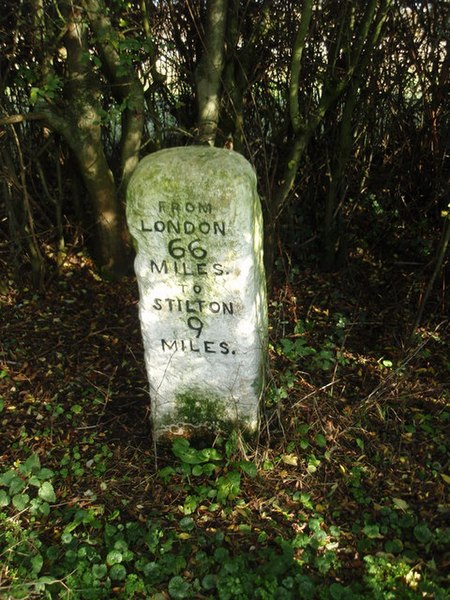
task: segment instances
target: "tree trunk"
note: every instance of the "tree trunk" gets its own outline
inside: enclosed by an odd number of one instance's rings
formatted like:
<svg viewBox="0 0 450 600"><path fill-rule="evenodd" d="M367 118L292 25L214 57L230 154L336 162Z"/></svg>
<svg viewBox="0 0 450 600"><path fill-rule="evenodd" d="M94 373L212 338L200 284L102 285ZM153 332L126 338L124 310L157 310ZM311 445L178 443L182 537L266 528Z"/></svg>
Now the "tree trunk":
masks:
<svg viewBox="0 0 450 600"><path fill-rule="evenodd" d="M363 76L381 34L391 0L384 0L375 19L375 23L372 24L375 7L375 2L367 8L366 17L361 24L356 45L352 52L352 70L353 74L347 89L342 112L342 117L339 124L337 145L334 149L334 157L331 165L329 184L326 198L323 224L322 241L323 250L321 259L322 269L326 271L336 270L342 265L338 264L343 260L346 242L341 211L345 192L344 185L346 169L352 151L353 141L353 133L352 120L359 96ZM369 35L369 27L372 23L371 33Z"/></svg>
<svg viewBox="0 0 450 600"><path fill-rule="evenodd" d="M123 208L118 198L116 184L106 159L102 141L101 128L101 114L98 87L99 83L88 60L87 25L79 9L65 2L60 5L67 18L67 30L64 40L67 51L68 83L66 88L69 99L64 115L54 107L46 104L42 107L51 128L63 136L74 154L91 201L95 231L94 244L96 261L102 273L110 277L117 277L127 273L130 264L129 253L126 241L127 235Z"/></svg>
<svg viewBox="0 0 450 600"><path fill-rule="evenodd" d="M352 84L349 88L345 103L339 128L337 144L334 149L333 159L330 168L329 184L326 197L323 224L321 265L323 270L329 272L337 269L338 258L341 254L344 241L341 237L343 233L340 225L342 220L337 217L340 210L339 203L343 200L344 188L344 177L347 165L351 152L353 139L352 118L357 99L357 85Z"/></svg>
<svg viewBox="0 0 450 600"><path fill-rule="evenodd" d="M196 80L198 111L199 142L214 145L219 118L221 79L224 63L224 49L227 9L227 0L208 0L207 7L205 37L203 41L204 51L196 70Z"/></svg>
<svg viewBox="0 0 450 600"><path fill-rule="evenodd" d="M370 58L370 54L378 37L387 12L393 0L370 0L359 23L352 26L351 19L348 23L348 37L346 41L341 40L341 50L346 54L347 62L345 70L337 72L335 62L331 60L321 94L316 107L311 110L307 119L300 113L298 92L301 79L301 60L312 17L312 0L305 0L298 31L293 48L290 73L289 94L289 123L293 133L289 150L282 175L273 196L270 209L271 214L269 227L275 232L275 224L287 205L294 185L301 160L311 139L327 114L346 91L357 70L361 68L364 62ZM274 248L267 250L268 262L274 254ZM328 217L334 215L332 209ZM267 264L270 273L271 263ZM346 48L347 42L350 47Z"/></svg>
<svg viewBox="0 0 450 600"><path fill-rule="evenodd" d="M128 69L125 75L121 59L115 44L117 35L107 15L103 0L83 0L91 25L96 37L96 43L103 61L105 70L112 85L113 94L120 104L125 105L122 114L121 161L120 188L124 197L129 179L138 162L143 130L144 116L144 92L141 84L135 72Z"/></svg>
<svg viewBox="0 0 450 600"><path fill-rule="evenodd" d="M126 232L123 212L119 204L115 182L106 160L100 140L92 136L80 140L72 140L71 147L77 159L83 180L91 200L96 231L94 248L96 261L104 275L111 277L119 277L125 274L130 269L129 252L126 242Z"/></svg>

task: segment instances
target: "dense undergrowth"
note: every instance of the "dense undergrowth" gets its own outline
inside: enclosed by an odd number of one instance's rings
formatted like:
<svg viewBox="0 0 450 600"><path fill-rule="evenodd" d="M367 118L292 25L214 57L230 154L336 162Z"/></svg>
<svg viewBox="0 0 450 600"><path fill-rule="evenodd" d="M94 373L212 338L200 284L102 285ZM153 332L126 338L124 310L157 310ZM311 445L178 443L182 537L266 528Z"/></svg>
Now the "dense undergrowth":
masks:
<svg viewBox="0 0 450 600"><path fill-rule="evenodd" d="M0 358L0 597L90 599L114 598L285 599L447 599L449 558L448 495L450 480L448 438L450 415L448 396L449 363L447 323L435 317L411 338L408 327L414 318L409 274L356 265L336 276L294 270L281 274L270 300L271 328L270 362L259 439L243 440L238 434L195 443L177 439L172 445L155 448L150 439L149 406L137 311L137 290L133 279L112 284L98 280L83 256L71 256L43 293L15 285L11 277L2 288Z"/></svg>

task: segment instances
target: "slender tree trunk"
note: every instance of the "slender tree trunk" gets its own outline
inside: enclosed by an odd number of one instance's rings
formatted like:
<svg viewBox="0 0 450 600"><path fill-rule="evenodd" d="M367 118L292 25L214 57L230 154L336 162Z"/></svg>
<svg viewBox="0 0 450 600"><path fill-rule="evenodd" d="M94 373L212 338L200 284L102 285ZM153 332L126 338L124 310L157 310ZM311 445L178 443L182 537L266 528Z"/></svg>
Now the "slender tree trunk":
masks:
<svg viewBox="0 0 450 600"><path fill-rule="evenodd" d="M33 286L40 290L44 284L45 268L45 261L40 249L39 243L35 231L33 216L30 204L30 200L26 178L26 168L24 163L22 151L19 139L13 125L10 126L12 134L16 147L19 164L19 179L21 187L25 217L24 229L26 244L28 249L32 273Z"/></svg>
<svg viewBox="0 0 450 600"><path fill-rule="evenodd" d="M224 49L228 0L207 0L207 6L206 23L204 43L204 51L196 70L196 80L198 111L198 118L199 138L200 142L214 145L219 119L219 112L221 92L221 80L224 63Z"/></svg>
<svg viewBox="0 0 450 600"><path fill-rule="evenodd" d="M67 31L64 39L67 52L67 63L69 74L67 88L69 99L64 115L55 108L44 104L43 109L50 127L62 135L74 154L91 201L95 230L94 243L96 260L103 274L112 277L120 276L127 272L130 262L126 239L126 228L123 208L118 198L117 187L105 156L101 133L101 116L98 86L98 80L92 72L91 64L88 60L87 27L80 9L67 2L62 2L61 7L67 18Z"/></svg>
<svg viewBox="0 0 450 600"><path fill-rule="evenodd" d="M96 44L99 49L109 79L112 83L113 94L119 102L125 105L122 114L121 159L121 174L120 189L124 196L128 181L138 162L143 130L144 114L144 91L138 77L134 71L124 73L124 69L121 63L120 56L116 49L115 43L117 35L107 15L103 0L83 0L93 30L96 37Z"/></svg>
<svg viewBox="0 0 450 600"><path fill-rule="evenodd" d="M362 78L381 34L391 0L384 0L372 24L376 4L375 0L367 8L366 17L360 25L358 41L352 52L352 77L348 86L338 132L338 138L330 171L330 177L325 206L322 237L322 245L323 249L321 260L323 270L332 271L337 269L342 258L345 245L340 206L343 200L345 175L353 144L353 133L352 120L359 97L359 93L362 83ZM369 28L371 24L373 29L369 33Z"/></svg>
<svg viewBox="0 0 450 600"><path fill-rule="evenodd" d="M349 88L340 123L337 143L334 149L333 158L330 170L330 176L325 205L322 238L322 269L326 271L334 271L337 267L337 257L341 254L343 241L340 237L343 233L339 230L338 221L339 203L342 198L345 172L352 148L353 138L352 119L358 96L357 91L357 85L352 84Z"/></svg>
<svg viewBox="0 0 450 600"><path fill-rule="evenodd" d="M93 136L78 140L73 140L71 146L72 150L76 156L81 173L92 204L96 235L95 240L96 260L104 274L108 276L120 276L126 273L129 266L128 253L125 242L125 228L123 212L120 208L115 181L107 163L100 140Z"/></svg>
<svg viewBox="0 0 450 600"><path fill-rule="evenodd" d="M450 240L450 216L447 215L443 233L439 245L435 261L434 268L429 280L425 291L421 299L412 331L413 336L422 321L424 310L430 296L437 277L441 270L446 256Z"/></svg>
<svg viewBox="0 0 450 600"><path fill-rule="evenodd" d="M287 206L297 175L301 160L313 136L325 117L345 92L356 72L369 57L380 31L387 12L394 0L371 0L367 3L364 14L359 23L353 26L353 31L347 34L349 49L342 40L341 49L346 52L347 64L344 72L336 73L334 58L328 66L328 72L318 104L307 119L301 115L299 104L299 89L301 78L301 61L312 17L313 0L305 0L298 31L294 44L291 62L289 90L289 113L290 125L293 132L292 139L282 175L273 196L270 209L271 214L266 235L268 243L272 243L272 248L266 247L267 269L271 271L274 248L272 238L276 228L276 222ZM350 20L347 28L351 27Z"/></svg>

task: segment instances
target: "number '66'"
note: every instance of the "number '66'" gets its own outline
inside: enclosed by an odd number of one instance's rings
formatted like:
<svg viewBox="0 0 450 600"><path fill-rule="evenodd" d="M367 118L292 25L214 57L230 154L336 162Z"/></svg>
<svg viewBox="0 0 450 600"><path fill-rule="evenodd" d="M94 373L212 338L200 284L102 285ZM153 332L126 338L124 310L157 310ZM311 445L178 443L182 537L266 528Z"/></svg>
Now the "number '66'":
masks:
<svg viewBox="0 0 450 600"><path fill-rule="evenodd" d="M168 251L171 257L175 259L183 259L188 252L194 259L199 260L204 259L207 255L207 250L200 246L200 240L198 239L193 240L188 244L186 249L182 244L182 238L175 238L169 242L168 247Z"/></svg>

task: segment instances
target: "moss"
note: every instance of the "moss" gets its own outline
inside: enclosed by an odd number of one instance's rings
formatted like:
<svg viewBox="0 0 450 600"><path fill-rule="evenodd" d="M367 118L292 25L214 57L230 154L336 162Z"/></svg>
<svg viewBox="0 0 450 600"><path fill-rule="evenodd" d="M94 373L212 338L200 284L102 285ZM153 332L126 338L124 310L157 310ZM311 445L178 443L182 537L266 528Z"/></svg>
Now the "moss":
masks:
<svg viewBox="0 0 450 600"><path fill-rule="evenodd" d="M203 392L195 389L181 393L177 396L174 410L164 415L158 422L154 423L154 431L159 441L166 442L180 436L195 440L208 440L210 435L215 436L218 432L229 434L233 431L238 431L246 437L255 434L255 429L243 418L232 418L227 411L223 398L207 395Z"/></svg>
<svg viewBox="0 0 450 600"><path fill-rule="evenodd" d="M170 423L186 423L193 426L217 425L225 420L225 409L222 398L215 397L196 390L190 390L177 395L175 402L175 407L174 411L170 416Z"/></svg>

